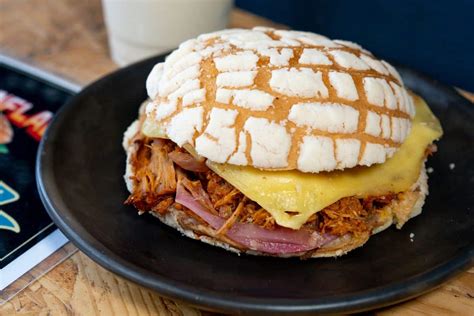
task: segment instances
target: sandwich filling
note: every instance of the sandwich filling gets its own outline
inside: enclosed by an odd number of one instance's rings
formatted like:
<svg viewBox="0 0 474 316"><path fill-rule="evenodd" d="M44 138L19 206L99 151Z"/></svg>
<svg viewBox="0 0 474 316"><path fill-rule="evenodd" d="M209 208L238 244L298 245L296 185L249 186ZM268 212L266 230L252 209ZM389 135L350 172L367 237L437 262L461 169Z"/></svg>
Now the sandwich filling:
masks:
<svg viewBox="0 0 474 316"><path fill-rule="evenodd" d="M302 214L291 209L282 212L275 206L279 199L261 197L258 192L273 194L279 190L278 186L272 190L268 186L271 181L263 184L257 180L263 176L257 168L249 173L241 172L241 179L236 179L235 173L229 172L224 165L219 165L199 159L170 140L163 138L149 137L142 132L143 118L137 132L128 142L132 149L128 162L133 171L129 177L133 185L130 196L125 203L133 205L142 212L150 211L163 216L172 211L180 213L187 223L183 222L182 226L189 224L207 227L213 238L224 241L239 249L257 251L270 254L300 253L320 248L338 238L347 236L366 240L368 236L386 223L386 217L393 215L399 227L408 219L412 207L393 209L393 214L387 214L387 205L394 203L402 204L410 201L415 202L419 193L411 188L419 175L426 155L434 151L433 140L439 138L441 131L439 124L422 100L417 99L417 114L411 134L407 142L414 138L411 149L418 147L422 152L422 157L418 157L414 151L409 152L417 165L406 190L364 191L364 184L354 189L359 191L348 195L343 182L337 187L332 187L332 198L339 196L335 201L325 200L327 205L318 209L313 207L306 210L304 220L291 221ZM335 180L331 178L331 173L316 174L320 179L313 182L316 187L323 185L328 189ZM376 166L368 168L361 168L353 177L366 177ZM291 171L298 174L288 178L288 182L297 181L300 171ZM245 189L237 184L243 179L247 181ZM285 187L281 188L280 194L285 198ZM378 173L377 177L384 178L384 174ZM281 171L272 171L278 176ZM392 159L397 159L398 152ZM403 155L403 144L400 150ZM336 171L342 173L347 171Z"/></svg>

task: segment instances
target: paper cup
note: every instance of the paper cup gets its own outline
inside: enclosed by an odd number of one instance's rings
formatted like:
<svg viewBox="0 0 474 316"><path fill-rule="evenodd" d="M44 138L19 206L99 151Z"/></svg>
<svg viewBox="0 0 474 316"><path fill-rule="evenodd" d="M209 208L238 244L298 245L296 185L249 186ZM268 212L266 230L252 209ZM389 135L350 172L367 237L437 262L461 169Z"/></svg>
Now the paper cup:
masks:
<svg viewBox="0 0 474 316"><path fill-rule="evenodd" d="M182 41L195 37L200 34L214 31L226 28L229 20L229 14L234 0L102 0L105 21L107 26L109 45L112 59L121 66L176 48Z"/></svg>

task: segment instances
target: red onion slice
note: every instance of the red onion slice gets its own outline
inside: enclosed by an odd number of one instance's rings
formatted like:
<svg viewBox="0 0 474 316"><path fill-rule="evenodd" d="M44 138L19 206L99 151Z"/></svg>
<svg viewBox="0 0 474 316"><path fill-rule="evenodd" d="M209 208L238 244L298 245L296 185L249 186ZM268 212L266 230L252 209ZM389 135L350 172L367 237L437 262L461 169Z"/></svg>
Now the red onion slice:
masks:
<svg viewBox="0 0 474 316"><path fill-rule="evenodd" d="M229 238L253 250L274 254L287 254L307 251L318 248L336 238L327 234L322 235L317 232L303 229L297 230L292 230L288 228L280 227L273 230L268 230L253 224L247 223L236 223L225 233ZM217 230L225 223L225 219L212 214L203 206L192 197L180 183L178 183L176 201L189 209L204 220L213 228Z"/></svg>
<svg viewBox="0 0 474 316"><path fill-rule="evenodd" d="M205 172L209 170L204 161L201 162L195 159L191 154L183 152L180 152L175 150L175 151L170 152L168 155L170 159L174 162L180 167L186 170L196 172Z"/></svg>

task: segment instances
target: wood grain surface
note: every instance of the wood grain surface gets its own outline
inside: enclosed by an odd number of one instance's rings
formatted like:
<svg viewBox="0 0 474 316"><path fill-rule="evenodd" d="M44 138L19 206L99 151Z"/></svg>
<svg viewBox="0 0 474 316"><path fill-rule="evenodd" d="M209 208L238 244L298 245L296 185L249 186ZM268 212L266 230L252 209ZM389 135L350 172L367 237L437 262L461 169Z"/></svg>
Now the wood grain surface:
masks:
<svg viewBox="0 0 474 316"><path fill-rule="evenodd" d="M84 85L117 68L109 56L100 0L0 0L0 52L64 77L74 82ZM179 302L160 297L157 293L123 279L105 270L79 251L57 266L14 298L0 307L0 315L194 315L209 314ZM408 302L372 312L379 315L474 315L474 267L429 293ZM231 18L231 27L251 27L255 25L273 25L277 27L285 27L240 10L233 10ZM467 97L474 101L474 95L466 93Z"/></svg>

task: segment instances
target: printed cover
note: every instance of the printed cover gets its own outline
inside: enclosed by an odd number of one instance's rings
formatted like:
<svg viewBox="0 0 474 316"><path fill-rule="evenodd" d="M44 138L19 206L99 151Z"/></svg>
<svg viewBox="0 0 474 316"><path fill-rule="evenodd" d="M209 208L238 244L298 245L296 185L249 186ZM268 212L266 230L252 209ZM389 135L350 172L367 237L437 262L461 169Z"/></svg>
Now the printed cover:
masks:
<svg viewBox="0 0 474 316"><path fill-rule="evenodd" d="M36 154L39 142L55 112L72 96L72 92L1 63L0 60L0 291L25 271L19 271L27 266L31 269L35 265L39 263L34 261L50 255L67 241L57 229L45 211L37 191L35 179L35 164ZM39 245L50 235L55 238L49 240L47 245ZM36 251L35 258L31 255ZM26 255L30 249L30 256Z"/></svg>

